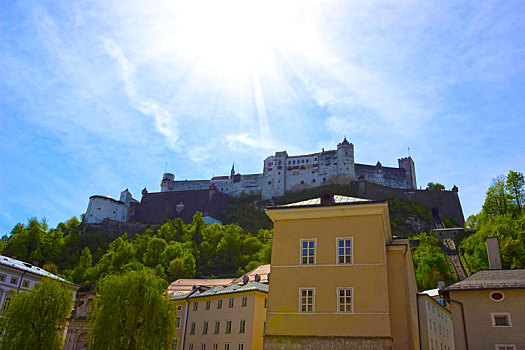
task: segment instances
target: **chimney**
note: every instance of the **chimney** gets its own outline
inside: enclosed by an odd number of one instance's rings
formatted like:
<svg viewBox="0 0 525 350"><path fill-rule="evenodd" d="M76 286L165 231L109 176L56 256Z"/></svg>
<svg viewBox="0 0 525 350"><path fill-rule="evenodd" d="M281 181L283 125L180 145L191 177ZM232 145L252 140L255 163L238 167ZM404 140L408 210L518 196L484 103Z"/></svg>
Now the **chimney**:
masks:
<svg viewBox="0 0 525 350"><path fill-rule="evenodd" d="M323 206L327 206L335 204L335 202L334 197L332 193L328 191L324 191L321 196L320 199L320 205Z"/></svg>
<svg viewBox="0 0 525 350"><path fill-rule="evenodd" d="M500 255L498 241L497 237L487 237L486 239L487 251L488 255L489 267L491 270L502 269L502 265Z"/></svg>

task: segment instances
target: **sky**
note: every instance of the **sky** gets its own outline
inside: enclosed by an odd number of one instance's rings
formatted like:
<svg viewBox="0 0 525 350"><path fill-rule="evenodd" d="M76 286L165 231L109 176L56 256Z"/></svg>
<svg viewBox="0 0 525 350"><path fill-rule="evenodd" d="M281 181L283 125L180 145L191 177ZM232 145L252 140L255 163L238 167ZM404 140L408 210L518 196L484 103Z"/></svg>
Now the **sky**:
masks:
<svg viewBox="0 0 525 350"><path fill-rule="evenodd" d="M415 163L418 186L437 181L448 188L457 185L465 217L480 211L490 180L511 170L525 172L525 2L501 1L308 1L197 0L185 1L20 0L0 2L0 234L8 234L16 223L35 217L46 220L52 226L85 212L91 194L117 196L127 187L139 201L142 188L157 192L165 169L180 179L203 179L229 174L233 161L239 173L261 173L264 158L284 149L291 155L334 149L344 136L355 145L355 162L397 167L397 159L410 153Z"/></svg>

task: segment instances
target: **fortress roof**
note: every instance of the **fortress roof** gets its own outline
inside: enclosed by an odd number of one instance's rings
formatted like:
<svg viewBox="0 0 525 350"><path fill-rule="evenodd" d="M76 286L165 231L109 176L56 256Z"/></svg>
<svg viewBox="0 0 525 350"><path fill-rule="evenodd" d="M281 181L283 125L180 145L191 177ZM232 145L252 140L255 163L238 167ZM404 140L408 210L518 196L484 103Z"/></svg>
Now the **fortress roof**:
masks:
<svg viewBox="0 0 525 350"><path fill-rule="evenodd" d="M89 199L96 198L100 198L109 200L119 203L126 204L121 201L113 198L109 196L99 195L93 195L89 197Z"/></svg>

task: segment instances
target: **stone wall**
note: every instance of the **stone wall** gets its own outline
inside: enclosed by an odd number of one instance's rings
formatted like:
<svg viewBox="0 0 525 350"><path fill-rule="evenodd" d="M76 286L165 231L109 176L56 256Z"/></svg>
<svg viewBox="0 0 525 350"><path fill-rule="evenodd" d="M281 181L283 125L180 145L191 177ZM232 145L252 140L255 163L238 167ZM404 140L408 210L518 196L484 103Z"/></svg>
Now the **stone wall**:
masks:
<svg viewBox="0 0 525 350"><path fill-rule="evenodd" d="M266 350L392 350L392 339L380 337L331 337L297 336L291 336L265 335L263 349Z"/></svg>

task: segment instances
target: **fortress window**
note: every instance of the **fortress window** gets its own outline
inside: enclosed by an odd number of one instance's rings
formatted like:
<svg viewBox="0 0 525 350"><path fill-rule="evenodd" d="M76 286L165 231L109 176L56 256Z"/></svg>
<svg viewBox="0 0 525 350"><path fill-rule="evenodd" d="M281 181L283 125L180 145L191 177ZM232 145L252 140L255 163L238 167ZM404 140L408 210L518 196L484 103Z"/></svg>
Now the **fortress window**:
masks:
<svg viewBox="0 0 525 350"><path fill-rule="evenodd" d="M294 159L293 162L294 165L296 163Z"/></svg>
<svg viewBox="0 0 525 350"><path fill-rule="evenodd" d="M305 161L304 158L301 162L302 163L306 162Z"/></svg>
<svg viewBox="0 0 525 350"><path fill-rule="evenodd" d="M313 178L312 183L315 183L317 181L314 179Z"/></svg>
<svg viewBox="0 0 525 350"><path fill-rule="evenodd" d="M291 163L291 161L288 161L289 166Z"/></svg>
<svg viewBox="0 0 525 350"><path fill-rule="evenodd" d="M308 160L307 158L306 163L309 163L309 159Z"/></svg>
<svg viewBox="0 0 525 350"><path fill-rule="evenodd" d="M271 181L268 181L268 185L271 185Z"/></svg>
<svg viewBox="0 0 525 350"><path fill-rule="evenodd" d="M301 184L304 184L304 181L301 181Z"/></svg>
<svg viewBox="0 0 525 350"><path fill-rule="evenodd" d="M313 161L317 161L317 157L313 159L315 160Z"/></svg>
<svg viewBox="0 0 525 350"><path fill-rule="evenodd" d="M323 182L327 181L326 180L326 178L323 178Z"/></svg>

